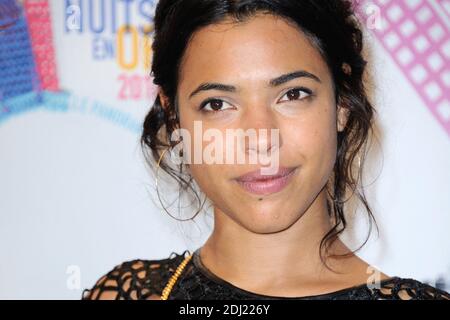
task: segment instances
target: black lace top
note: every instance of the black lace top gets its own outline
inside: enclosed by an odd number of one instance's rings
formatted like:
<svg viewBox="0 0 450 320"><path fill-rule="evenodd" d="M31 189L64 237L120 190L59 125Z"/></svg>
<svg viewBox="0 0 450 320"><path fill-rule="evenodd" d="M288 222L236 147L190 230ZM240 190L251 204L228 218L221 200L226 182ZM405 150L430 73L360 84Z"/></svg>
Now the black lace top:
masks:
<svg viewBox="0 0 450 320"><path fill-rule="evenodd" d="M417 300L434 299L450 300L450 294L444 291L413 279L393 277L381 281L379 288L370 288L365 284L319 295L298 297L277 297L258 294L241 289L213 274L202 263L199 253L199 249L197 249L177 280L169 295L168 299L199 300L252 300L259 299L264 300L273 299L332 300L402 300L413 299ZM98 280L91 290L85 289L82 296L82 300L109 299L125 300L130 299L159 299L165 286L180 264L190 252L186 251L182 254L172 253L167 259L159 260L134 260L125 262L117 266Z"/></svg>

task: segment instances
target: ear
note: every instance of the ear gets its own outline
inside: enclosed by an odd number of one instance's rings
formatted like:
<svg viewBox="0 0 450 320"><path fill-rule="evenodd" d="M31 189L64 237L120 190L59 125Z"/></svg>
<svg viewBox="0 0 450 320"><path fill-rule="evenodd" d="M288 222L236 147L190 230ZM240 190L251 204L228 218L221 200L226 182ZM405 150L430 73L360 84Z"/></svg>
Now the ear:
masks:
<svg viewBox="0 0 450 320"><path fill-rule="evenodd" d="M338 132L340 132L344 131L345 128L349 117L349 111L347 108L340 106L338 106L337 115L337 126Z"/></svg>
<svg viewBox="0 0 450 320"><path fill-rule="evenodd" d="M160 99L163 109L167 110L169 106L169 99L164 93L161 87L159 85L158 90L158 95Z"/></svg>

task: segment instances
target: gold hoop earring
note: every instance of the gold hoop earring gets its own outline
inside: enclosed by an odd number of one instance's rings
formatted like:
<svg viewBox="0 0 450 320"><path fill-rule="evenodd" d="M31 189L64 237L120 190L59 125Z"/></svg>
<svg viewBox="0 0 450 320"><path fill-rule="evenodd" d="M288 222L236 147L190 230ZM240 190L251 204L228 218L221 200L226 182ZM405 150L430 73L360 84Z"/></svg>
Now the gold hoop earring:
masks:
<svg viewBox="0 0 450 320"><path fill-rule="evenodd" d="M170 148L170 146L169 145L162 153L157 163L155 176L155 187L158 198L163 208L170 217L178 221L182 222L191 220L195 218L201 210L203 206L204 205L202 205L192 217L188 219L180 219L175 217L166 209L162 203L162 201L159 192L158 186L158 182L159 178L158 173L161 161L164 155ZM205 199L203 203L206 201L206 196Z"/></svg>

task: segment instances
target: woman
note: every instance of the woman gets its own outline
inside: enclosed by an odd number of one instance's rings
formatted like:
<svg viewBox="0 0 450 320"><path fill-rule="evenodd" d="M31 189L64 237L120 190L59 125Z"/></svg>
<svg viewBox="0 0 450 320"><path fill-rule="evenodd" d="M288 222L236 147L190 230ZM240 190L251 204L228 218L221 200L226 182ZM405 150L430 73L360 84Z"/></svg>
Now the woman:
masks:
<svg viewBox="0 0 450 320"><path fill-rule="evenodd" d="M358 191L366 143L372 128L374 111L365 92L363 78L366 62L362 56L362 34L349 1L285 0L240 0L178 1L161 0L156 7L152 71L159 93L154 105L145 120L142 141L160 168L176 179L184 190L193 188L194 181L214 206L214 229L205 244L193 253L173 254L165 260L136 260L124 262L99 279L93 288L84 292L83 299L406 299L450 299L448 293L415 280L389 276L372 267L353 253L338 237L347 225L343 207L349 197L356 196L363 204L371 220L372 214L363 192ZM188 161L198 148L207 149L206 140L196 145L184 139L172 140L173 134L181 128L193 138L200 122L202 132L214 129L216 142L226 135L227 130L269 130L276 135L258 135L256 139L239 136L236 149L223 147L230 139L225 137L216 152L264 155L271 154L270 160L278 160L272 172L263 173L261 164L198 161ZM174 166L167 157L166 151L181 155L185 162Z"/></svg>

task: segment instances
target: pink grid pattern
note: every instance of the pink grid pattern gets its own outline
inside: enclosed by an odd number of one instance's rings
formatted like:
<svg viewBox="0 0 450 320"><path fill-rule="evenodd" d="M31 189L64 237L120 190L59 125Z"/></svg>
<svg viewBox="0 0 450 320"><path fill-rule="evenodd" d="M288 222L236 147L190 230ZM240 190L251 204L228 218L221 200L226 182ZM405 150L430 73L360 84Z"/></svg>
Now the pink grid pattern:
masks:
<svg viewBox="0 0 450 320"><path fill-rule="evenodd" d="M375 5L381 9L381 28L372 30L383 46L390 54L403 73L423 99L429 109L450 136L450 34L449 30L450 16L450 0L371 0L367 1L360 1L360 14L365 18L364 8L369 5Z"/></svg>
<svg viewBox="0 0 450 320"><path fill-rule="evenodd" d="M450 0L437 0L437 1L443 10L444 14L445 12L450 19Z"/></svg>
<svg viewBox="0 0 450 320"><path fill-rule="evenodd" d="M39 77L40 89L52 91L57 91L59 88L54 48L49 4L47 0L24 0L24 7L34 55Z"/></svg>

